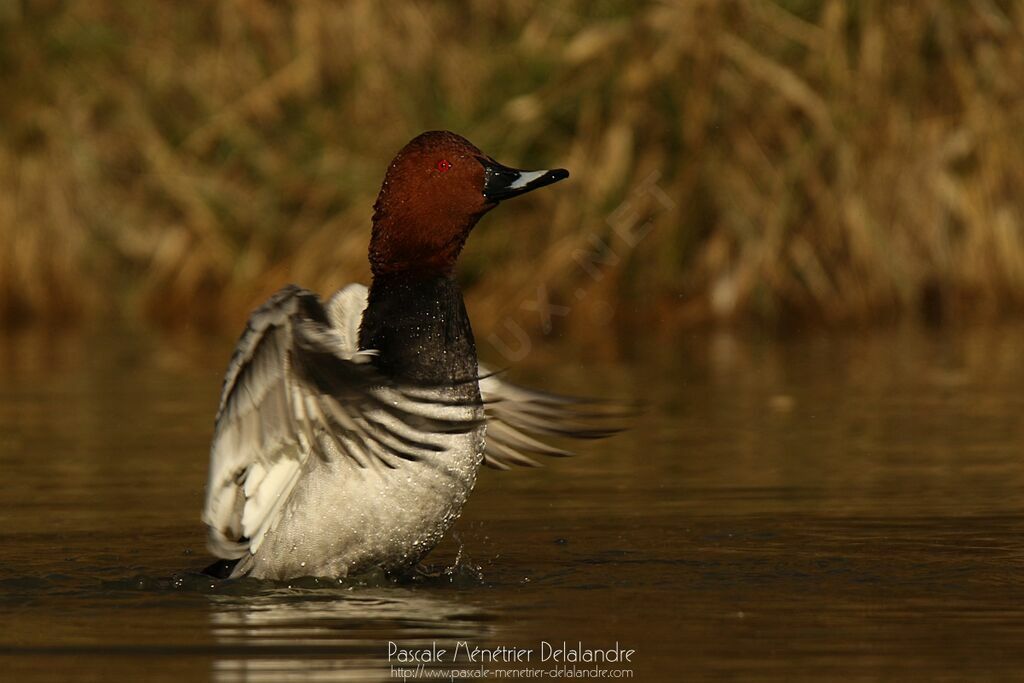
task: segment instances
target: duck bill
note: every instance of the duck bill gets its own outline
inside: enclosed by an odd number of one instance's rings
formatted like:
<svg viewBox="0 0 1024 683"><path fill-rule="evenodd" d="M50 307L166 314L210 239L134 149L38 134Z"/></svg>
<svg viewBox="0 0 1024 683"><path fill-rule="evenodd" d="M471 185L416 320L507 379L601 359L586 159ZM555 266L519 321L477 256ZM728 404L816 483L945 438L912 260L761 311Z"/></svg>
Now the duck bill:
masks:
<svg viewBox="0 0 1024 683"><path fill-rule="evenodd" d="M554 183L566 178L570 175L566 169L557 169L530 171L510 168L502 165L490 159L480 159L485 171L485 178L483 194L488 200L496 202L511 198Z"/></svg>

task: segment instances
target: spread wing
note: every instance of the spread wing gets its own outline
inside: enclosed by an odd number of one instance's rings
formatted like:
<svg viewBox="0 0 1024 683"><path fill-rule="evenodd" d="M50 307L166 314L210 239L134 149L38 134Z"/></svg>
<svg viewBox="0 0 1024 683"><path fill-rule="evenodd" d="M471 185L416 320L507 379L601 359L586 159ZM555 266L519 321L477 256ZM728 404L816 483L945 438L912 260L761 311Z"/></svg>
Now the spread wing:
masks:
<svg viewBox="0 0 1024 683"><path fill-rule="evenodd" d="M203 520L209 527L209 549L219 557L231 559L255 552L311 457L348 457L360 466L395 468L404 460L419 460L443 450L435 437L440 432L466 432L480 425L477 406L442 402L422 387L401 387L382 378L370 362L375 353L358 349L358 329L366 301L366 287L353 284L337 293L325 308L315 294L294 286L285 287L253 313L231 360L224 381L211 450L209 475Z"/></svg>
<svg viewBox="0 0 1024 683"><path fill-rule="evenodd" d="M537 436L567 437L581 439L605 438L621 431L623 427L613 426L636 413L635 409L624 405L600 400L559 395L529 389L507 382L481 365L480 393L484 403L487 425L484 464L494 469L507 470L512 466L539 467L539 463L530 456L537 455L560 457L571 456L573 452L542 442Z"/></svg>

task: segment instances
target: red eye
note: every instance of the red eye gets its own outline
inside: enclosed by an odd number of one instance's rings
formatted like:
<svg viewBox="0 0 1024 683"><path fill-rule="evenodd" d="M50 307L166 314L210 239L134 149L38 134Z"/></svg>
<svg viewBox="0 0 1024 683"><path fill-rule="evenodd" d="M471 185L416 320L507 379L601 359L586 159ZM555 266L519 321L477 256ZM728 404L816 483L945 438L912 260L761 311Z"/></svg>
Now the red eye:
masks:
<svg viewBox="0 0 1024 683"><path fill-rule="evenodd" d="M443 173L447 172L453 165L446 159L442 159L437 162L436 167L439 173Z"/></svg>

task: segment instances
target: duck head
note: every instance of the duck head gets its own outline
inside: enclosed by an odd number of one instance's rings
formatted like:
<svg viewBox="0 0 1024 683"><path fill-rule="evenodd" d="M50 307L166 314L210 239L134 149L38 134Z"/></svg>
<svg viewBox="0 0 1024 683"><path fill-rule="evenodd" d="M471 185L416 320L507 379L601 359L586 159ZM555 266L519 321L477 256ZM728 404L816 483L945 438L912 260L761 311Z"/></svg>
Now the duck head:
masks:
<svg viewBox="0 0 1024 683"><path fill-rule="evenodd" d="M449 275L467 238L478 220L500 202L561 180L569 176L565 169L527 171L506 167L482 152L465 138L447 131L430 131L417 136L400 151L389 166L375 204L370 249L370 261L374 275L401 272Z"/></svg>

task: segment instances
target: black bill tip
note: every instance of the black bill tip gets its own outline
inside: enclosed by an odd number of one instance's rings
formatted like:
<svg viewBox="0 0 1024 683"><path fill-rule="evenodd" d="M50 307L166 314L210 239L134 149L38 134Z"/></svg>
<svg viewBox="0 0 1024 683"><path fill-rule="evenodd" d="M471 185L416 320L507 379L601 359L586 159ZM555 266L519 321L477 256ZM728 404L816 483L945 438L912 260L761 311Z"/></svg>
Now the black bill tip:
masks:
<svg viewBox="0 0 1024 683"><path fill-rule="evenodd" d="M480 159L485 171L485 179L483 193L486 198L493 201L499 201L520 195L533 190L555 183L568 177L569 173L565 168L530 171L510 168L488 159Z"/></svg>

